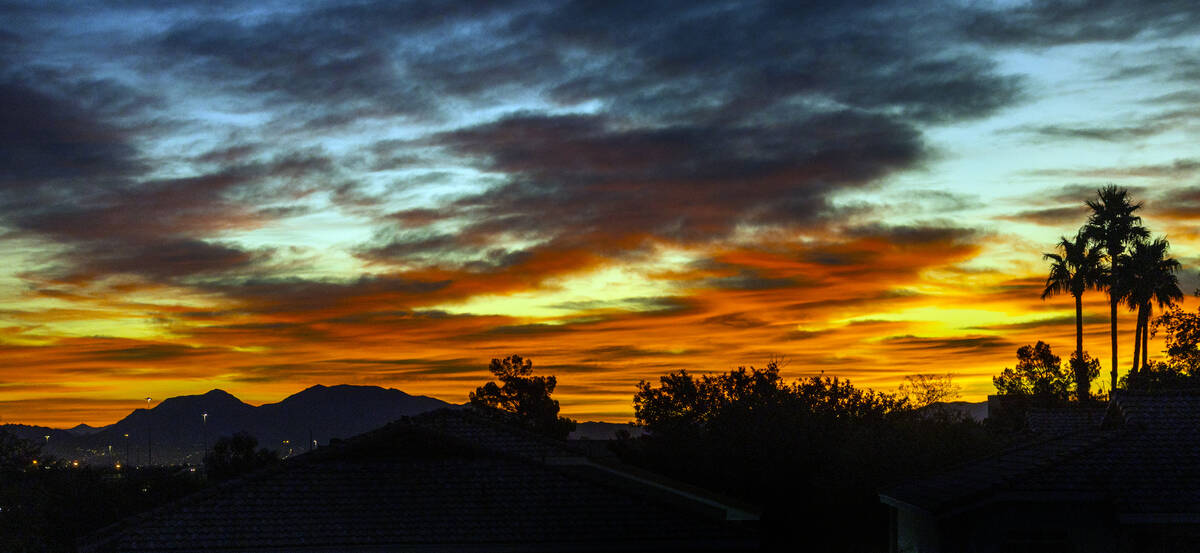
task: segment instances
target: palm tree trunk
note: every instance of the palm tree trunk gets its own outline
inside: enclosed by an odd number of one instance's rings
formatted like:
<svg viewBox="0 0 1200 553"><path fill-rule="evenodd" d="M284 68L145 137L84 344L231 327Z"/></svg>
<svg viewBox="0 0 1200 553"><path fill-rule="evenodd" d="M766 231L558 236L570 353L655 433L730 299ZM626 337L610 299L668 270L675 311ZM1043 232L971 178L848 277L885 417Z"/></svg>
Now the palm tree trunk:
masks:
<svg viewBox="0 0 1200 553"><path fill-rule="evenodd" d="M1143 318L1143 307L1139 306L1137 313L1135 329L1135 338L1134 343L1133 362L1131 370L1131 374L1136 374L1139 368L1138 363L1141 357L1142 334L1143 330L1142 322Z"/></svg>
<svg viewBox="0 0 1200 553"><path fill-rule="evenodd" d="M1088 401L1089 397L1090 385L1088 378L1087 371L1083 363L1083 345L1082 304L1081 295L1075 295L1076 327L1076 355L1077 363L1071 363L1075 371L1077 401L1082 403Z"/></svg>
<svg viewBox="0 0 1200 553"><path fill-rule="evenodd" d="M1115 294L1116 286L1116 282L1110 283L1110 316L1111 338L1111 390L1115 391L1117 386L1118 378L1118 355L1117 332L1117 305L1118 299Z"/></svg>
<svg viewBox="0 0 1200 553"><path fill-rule="evenodd" d="M1148 352L1148 336L1149 332L1148 328L1149 324L1149 319L1151 315L1151 308L1149 304L1147 304L1143 324L1143 331L1142 338L1143 342L1142 349L1142 359L1141 366L1144 370L1147 364Z"/></svg>

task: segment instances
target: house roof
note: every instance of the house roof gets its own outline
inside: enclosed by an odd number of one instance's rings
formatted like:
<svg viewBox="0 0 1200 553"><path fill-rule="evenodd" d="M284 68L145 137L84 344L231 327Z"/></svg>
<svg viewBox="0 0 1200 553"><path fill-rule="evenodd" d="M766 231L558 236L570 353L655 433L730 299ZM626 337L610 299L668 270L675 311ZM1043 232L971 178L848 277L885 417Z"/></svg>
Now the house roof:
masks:
<svg viewBox="0 0 1200 553"><path fill-rule="evenodd" d="M1036 441L938 474L898 485L881 493L883 502L945 516L988 502L1009 500L1032 501L1095 501L1110 504L1126 522L1183 521L1200 522L1200 394L1185 392L1161 393L1115 392L1103 419L1097 424Z"/></svg>
<svg viewBox="0 0 1200 553"><path fill-rule="evenodd" d="M210 489L104 531L81 549L85 551L165 552L286 550L293 551L370 551L397 548L416 551L619 550L678 548L701 550L743 550L756 545L751 531L727 520L727 512L686 497L687 489L674 494L588 463L584 457L557 442L491 422L470 413L445 411L402 420L333 448L324 448L286 462L282 467Z"/></svg>

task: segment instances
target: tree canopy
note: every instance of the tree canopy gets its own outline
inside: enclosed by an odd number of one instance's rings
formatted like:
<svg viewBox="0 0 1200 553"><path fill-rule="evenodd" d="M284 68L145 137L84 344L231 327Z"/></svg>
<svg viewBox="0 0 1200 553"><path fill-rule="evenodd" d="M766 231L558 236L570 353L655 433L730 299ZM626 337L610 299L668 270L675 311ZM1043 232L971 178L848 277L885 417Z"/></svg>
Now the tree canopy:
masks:
<svg viewBox="0 0 1200 553"><path fill-rule="evenodd" d="M499 383L489 382L469 394L470 404L477 407L490 408L513 415L516 421L537 432L564 440L575 427L574 421L559 415L559 403L551 397L556 387L557 382L555 376L533 376L532 360L523 358L518 354L501 359L492 359L489 369Z"/></svg>
<svg viewBox="0 0 1200 553"><path fill-rule="evenodd" d="M269 466L279 461L278 453L264 448L257 448L258 442L256 438L245 432L238 432L231 436L224 436L218 439L205 457L205 468L209 477L215 480L225 480Z"/></svg>
<svg viewBox="0 0 1200 553"><path fill-rule="evenodd" d="M877 535L864 527L886 528L887 513L877 499L880 486L989 451L998 443L985 427L969 419L916 409L906 398L858 387L844 379L815 374L790 381L782 377L778 363L768 363L764 368L742 367L723 373L697 375L681 370L662 375L655 382L641 381L633 398L636 421L649 431L644 437L620 443L617 450L624 460L712 490L745 499L763 507L766 549L794 547L796 534L803 534L812 550L878 549ZM934 385L943 398L948 390ZM945 383L937 376L930 382Z"/></svg>
<svg viewBox="0 0 1200 553"><path fill-rule="evenodd" d="M22 469L29 467L39 454L42 446L38 443L24 439L4 430L0 430L0 471Z"/></svg>
<svg viewBox="0 0 1200 553"><path fill-rule="evenodd" d="M1166 360L1162 362L1148 362L1136 372L1132 372L1121 378L1122 387L1131 390L1159 390L1200 389L1200 312L1187 312L1177 307L1173 307L1155 321L1154 328L1165 332Z"/></svg>
<svg viewBox="0 0 1200 553"><path fill-rule="evenodd" d="M1061 358L1053 353L1050 346L1040 340L1034 345L1024 345L1017 350L1018 361L1013 368L1005 368L1000 375L992 379L999 395L1025 396L1046 402L1065 402L1070 399L1076 385L1076 379L1073 374L1063 369ZM1099 373L1099 362L1084 355L1082 362L1083 370L1087 371L1088 381Z"/></svg>

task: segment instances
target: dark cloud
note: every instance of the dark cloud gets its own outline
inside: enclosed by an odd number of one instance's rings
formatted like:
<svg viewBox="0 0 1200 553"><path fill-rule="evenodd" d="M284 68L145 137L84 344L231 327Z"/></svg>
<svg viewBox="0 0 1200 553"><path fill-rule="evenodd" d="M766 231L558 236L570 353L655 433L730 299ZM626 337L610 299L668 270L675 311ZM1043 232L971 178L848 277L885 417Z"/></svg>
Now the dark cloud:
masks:
<svg viewBox="0 0 1200 553"><path fill-rule="evenodd" d="M897 246L914 246L936 244L970 243L976 240L982 235L980 230L972 228L934 223L915 225L888 225L877 223L850 227L845 234L850 237L859 238L880 239Z"/></svg>
<svg viewBox="0 0 1200 553"><path fill-rule="evenodd" d="M1184 220L1193 220L1200 216L1200 187L1196 186L1167 190L1152 201L1147 203L1147 208L1157 214L1165 215L1172 218Z"/></svg>
<svg viewBox="0 0 1200 553"><path fill-rule="evenodd" d="M35 88L32 83L11 79L0 81L0 150L4 151L4 158L0 163L0 199L9 206L26 206L36 199L27 196L40 189L52 198L60 197L47 188L51 186L76 185L85 178L91 186L111 184L142 171L144 166L126 133L118 127L107 123L96 114L87 111L72 98L59 96Z"/></svg>
<svg viewBox="0 0 1200 553"><path fill-rule="evenodd" d="M1063 329L1068 327L1073 329L1076 321L1074 315L1063 315L1016 323L1010 323L969 327L973 330L1001 331L1016 330L1027 330L1047 328ZM1108 323L1109 319L1106 315L1094 314L1084 315L1083 321L1084 325Z"/></svg>
<svg viewBox="0 0 1200 553"><path fill-rule="evenodd" d="M246 302L246 308L263 313L296 312L314 312L326 309L348 309L353 312L363 309L377 309L380 305L395 307L402 306L404 301L446 289L452 282L445 280L430 281L390 276L363 276L349 281L315 280L292 277L257 277L246 279L210 280L196 285L202 289L220 293Z"/></svg>
<svg viewBox="0 0 1200 553"><path fill-rule="evenodd" d="M129 247L123 244L102 243L98 246L93 246L81 256L84 261L75 265L79 269L101 275L121 273L142 275L157 281L166 282L176 278L199 275L222 275L252 268L265 261L269 256L269 252L250 252L231 245L205 242L197 240L182 239L171 241L156 242L136 247Z"/></svg>
<svg viewBox="0 0 1200 553"><path fill-rule="evenodd" d="M1057 124L1017 128L1013 131L1029 133L1044 139L1068 139L1091 140L1110 142L1123 142L1151 136L1166 130L1167 126L1155 121L1146 121L1145 123L1126 126L1102 126Z"/></svg>
<svg viewBox="0 0 1200 553"><path fill-rule="evenodd" d="M618 309L637 311L668 312L688 310L694 307L691 301L683 297L642 297L624 298L616 300L589 300L562 302L549 306L554 308L570 311L584 311Z"/></svg>
<svg viewBox="0 0 1200 553"><path fill-rule="evenodd" d="M767 290L797 288L813 284L809 280L802 277L772 277L766 276L755 270L747 268L740 268L733 276L716 277L705 279L705 285L714 288L732 290ZM720 264L714 264L710 266L720 266Z"/></svg>
<svg viewBox="0 0 1200 553"><path fill-rule="evenodd" d="M1200 160L1194 159L1177 159L1168 163L1104 167L1085 169L1055 169L1034 171L1029 174L1048 176L1060 176L1090 178L1143 177L1148 178L1176 178L1188 176L1200 171Z"/></svg>
<svg viewBox="0 0 1200 553"><path fill-rule="evenodd" d="M1008 215L1001 216L1000 218L1013 221L1024 222L1047 226L1062 226L1068 224L1082 224L1086 219L1088 212L1087 206L1081 200L1078 206L1060 207L1026 210L1021 211Z"/></svg>
<svg viewBox="0 0 1200 553"><path fill-rule="evenodd" d="M1195 2L1187 0L1168 0L1156 2L1125 2L1118 0L1076 0L1070 1L1037 0L1008 9L978 12L966 27L969 34L978 40L1013 45L1046 46L1086 42L1115 42L1139 38L1148 39L1194 35L1200 27L1200 9Z"/></svg>
<svg viewBox="0 0 1200 553"><path fill-rule="evenodd" d="M587 356L580 360L585 363L598 362L608 362L667 356L692 355L703 352L699 349L693 349L669 351L643 348L625 345L615 345L586 349L581 352Z"/></svg>
<svg viewBox="0 0 1200 553"><path fill-rule="evenodd" d="M387 367L402 367L395 370L390 370L385 374L394 375L400 374L411 375L434 375L438 376L468 373L473 374L480 373L487 369L487 364L483 360L463 358L435 359L412 358L400 359L377 359L350 358L346 359L331 359L325 363L336 365Z"/></svg>
<svg viewBox="0 0 1200 553"><path fill-rule="evenodd" d="M503 234L537 237L588 237L601 249L606 241L626 247L639 235L679 241L711 240L727 234L739 223L803 222L818 219L828 207L826 196L844 186L862 186L885 174L914 164L924 151L916 130L885 117L846 110L771 126L634 128L607 116L546 116L527 114L438 135L433 142L459 154L473 157L482 168L509 174L511 182L481 195L458 200L452 208L470 221L464 240ZM485 220L471 220L481 214L488 214Z"/></svg>
<svg viewBox="0 0 1200 553"><path fill-rule="evenodd" d="M977 52L949 47L958 19L930 16L926 5L884 2L867 6L770 2L728 5L510 2L474 6L453 2L371 2L310 4L272 13L232 9L202 16L197 4L177 3L161 13L166 26L121 38L136 47L118 57L131 81L168 77L178 89L154 94L110 79L74 78L30 64L20 74L37 75L44 86L12 81L0 97L13 99L0 140L26 148L12 173L18 181L45 184L66 178L113 179L111 186L30 198L8 216L19 229L75 243L100 234L155 253L187 240L209 243L224 231L305 212L267 203L302 197L314 188L335 189L330 199L349 209L366 210L386 200L372 183L346 178L339 171L351 166L379 171L430 164L430 147L499 178L499 186L441 207L409 209L386 220L393 225L357 253L366 261L420 263L486 273L575 270L612 257L626 256L655 241L697 242L722 238L741 225L812 224L830 213L829 196L919 165L927 154L919 129L924 123L986 116L1020 99L1020 83ZM497 120L413 139L388 138L334 163L326 152L234 139L181 158L192 175L165 178L153 169L181 159L152 159L141 145L170 125L187 125L185 135L213 126L207 121L163 121L180 92L210 101L203 110L266 116L271 133L401 119L443 122L520 97L549 99L566 107L588 103L601 107L589 115L510 114ZM209 250L203 267L242 266ZM30 147L16 138L31 129L47 133ZM574 262L548 268L545 259L563 251ZM425 228L433 222L455 222L459 230ZM788 282L746 281L745 286L788 286ZM142 272L149 277L175 276L166 268ZM29 38L5 34L0 40L16 44Z"/></svg>
<svg viewBox="0 0 1200 553"><path fill-rule="evenodd" d="M703 320L703 324L713 324L742 329L756 328L760 327L769 326L768 322L752 316L746 313L728 313L709 317Z"/></svg>
<svg viewBox="0 0 1200 553"><path fill-rule="evenodd" d="M801 311L818 310L833 308L848 308L869 305L881 306L889 302L900 300L909 300L922 297L921 293L905 290L886 290L886 291L852 297L840 298L831 298L799 302L787 305L785 309ZM873 324L887 321L860 321L852 324Z"/></svg>
<svg viewBox="0 0 1200 553"><path fill-rule="evenodd" d="M836 331L832 330L794 330L787 333L783 336L783 340L792 341L801 341L825 337L835 334Z"/></svg>
<svg viewBox="0 0 1200 553"><path fill-rule="evenodd" d="M889 337L882 339L881 343L888 346L914 350L944 351L957 353L970 352L984 352L996 350L1014 348L1017 344L997 336L972 336L949 338L920 337L911 335Z"/></svg>
<svg viewBox="0 0 1200 553"><path fill-rule="evenodd" d="M206 348L197 348L175 344L145 344L135 346L94 351L89 355L101 359L117 361L155 361L200 356L214 351Z"/></svg>

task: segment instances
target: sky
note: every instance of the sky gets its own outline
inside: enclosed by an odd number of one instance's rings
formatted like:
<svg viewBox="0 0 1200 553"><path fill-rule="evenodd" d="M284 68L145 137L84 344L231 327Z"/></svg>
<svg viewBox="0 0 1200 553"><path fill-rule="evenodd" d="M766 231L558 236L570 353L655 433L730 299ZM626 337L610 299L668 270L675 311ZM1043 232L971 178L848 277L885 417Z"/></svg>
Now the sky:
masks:
<svg viewBox="0 0 1200 553"><path fill-rule="evenodd" d="M274 402L313 384L380 385L457 402L488 379L488 360L516 353L533 359L536 373L556 375L562 414L582 420L630 420L636 384L679 369L702 373L780 361L784 377L840 376L862 386L891 392L911 373L953 374L963 400L982 401L1019 346L1043 339L1065 358L1074 346L1074 309L1070 296L1040 299L1048 266L1041 256L1086 221L1086 201L1105 183L1128 187L1151 231L1170 239L1185 293L1197 288L1200 257L1200 6L1189 0L1147 3L1110 0L1035 1L591 2L336 2L0 1L0 422L61 425L110 423L153 399L223 389L250 403ZM1110 389L1107 301L1096 291L1085 296L1085 348L1103 362L1098 388ZM1122 310L1121 364L1132 354L1133 317Z"/></svg>

